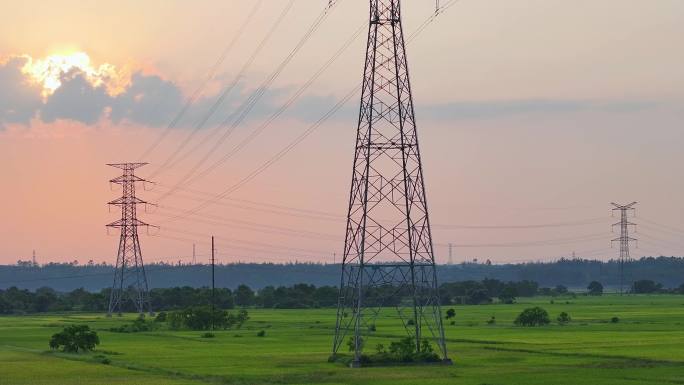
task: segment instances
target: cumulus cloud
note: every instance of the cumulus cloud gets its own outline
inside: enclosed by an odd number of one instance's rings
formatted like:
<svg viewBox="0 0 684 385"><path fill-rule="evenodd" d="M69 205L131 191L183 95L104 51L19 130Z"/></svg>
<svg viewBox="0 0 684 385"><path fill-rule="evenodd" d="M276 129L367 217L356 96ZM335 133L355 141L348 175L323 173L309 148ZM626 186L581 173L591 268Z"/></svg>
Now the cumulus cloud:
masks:
<svg viewBox="0 0 684 385"><path fill-rule="evenodd" d="M34 60L29 57L14 57L0 65L0 129L7 124L30 125L33 119L43 123L51 123L61 119L91 125L103 119L108 119L117 124L130 123L154 127L167 126L185 106L184 94L178 85L157 75L152 75L136 72L124 79L116 76L116 69L110 65L103 65L107 71L93 68L87 55L81 53L72 55L51 57L44 60ZM239 117L243 112L244 103L255 90L251 90L243 83L239 83L220 101L220 105L215 109L214 104L219 99L218 95L203 97L196 101L178 125L182 127L191 127L204 120L210 111L215 111L204 126L212 126ZM250 108L247 119L257 119L271 114L290 89L269 89L256 105ZM316 108L308 108L294 113L305 119L318 112Z"/></svg>
<svg viewBox="0 0 684 385"><path fill-rule="evenodd" d="M111 99L104 86L94 86L86 79L85 74L75 70L67 74L63 75L61 80L62 84L53 94L49 96L39 110L41 120L47 123L51 123L58 119L66 119L89 124L96 123L102 115L106 107L111 104Z"/></svg>
<svg viewBox="0 0 684 385"><path fill-rule="evenodd" d="M26 72L26 65L31 63L31 57L13 57L0 65L0 129L8 124L30 125L32 118L47 123L51 123L57 120L67 120L92 125L105 116L117 124L123 121L149 126L165 126L183 106L183 95L181 90L175 83L163 79L159 76L134 73L123 90L115 94L110 91L107 82L100 79L93 80L93 74L81 68L74 67L59 75L59 86L52 92L47 93L44 86Z"/></svg>
<svg viewBox="0 0 684 385"><path fill-rule="evenodd" d="M183 96L181 90L173 83L154 75L150 76L139 73L132 75L132 80L126 91L111 100L111 119L117 124L123 119L150 126L159 126L168 124L183 106Z"/></svg>
<svg viewBox="0 0 684 385"><path fill-rule="evenodd" d="M15 57L0 65L0 129L9 123L13 123L28 124L42 104L41 91L40 87L30 82L24 75L21 70L26 63L27 59L20 57Z"/></svg>
<svg viewBox="0 0 684 385"><path fill-rule="evenodd" d="M111 64L93 68L87 55L82 54L53 57L39 62L27 57L14 57L0 65L0 129L9 124L29 125L33 118L48 124L57 120L66 120L91 125L104 118L116 123L129 123L155 127L167 126L183 108L185 103L182 91L178 85L157 75L149 75L139 72L122 77ZM471 102L419 105L419 119L448 120L501 118L520 115L559 114L570 114L582 111L631 111L650 107L652 103L635 101L550 100L515 100ZM337 98L330 95L309 95L302 96L283 116L308 122L316 121L336 103ZM205 126L213 126L241 116L243 103L251 98L253 91L241 82L225 97ZM269 89L249 112L246 119L259 119L269 116L280 107L294 89L286 87ZM179 123L178 127L193 127L210 112L219 95L198 99ZM335 119L353 120L358 113L358 102L356 97L335 115ZM28 66L34 71L25 71Z"/></svg>

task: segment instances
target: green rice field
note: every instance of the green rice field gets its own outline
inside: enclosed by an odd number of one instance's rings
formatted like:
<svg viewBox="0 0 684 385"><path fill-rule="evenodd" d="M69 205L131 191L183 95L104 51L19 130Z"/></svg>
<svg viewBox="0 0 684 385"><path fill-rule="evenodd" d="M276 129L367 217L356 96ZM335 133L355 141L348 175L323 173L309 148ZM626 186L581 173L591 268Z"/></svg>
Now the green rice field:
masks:
<svg viewBox="0 0 684 385"><path fill-rule="evenodd" d="M455 365L394 366L353 369L327 361L331 349L335 318L334 309L281 310L251 309L249 321L239 330L216 331L216 338L201 338L201 332L164 330L140 333L114 333L106 330L132 320L134 316L108 318L101 314L62 314L0 317L0 384L24 385L107 384L336 384L519 385L684 384L684 295L623 296L610 295L601 297L576 297L522 299L512 305L455 306L455 325L445 322L449 353ZM67 354L49 351L48 344L49 337L66 325L86 323L98 332L101 342L95 352L84 354ZM520 327L512 325L514 319L525 307L540 306L546 309L553 320L565 310L573 319L568 325L551 324L543 327ZM397 340L405 334L396 318L388 317L378 321L372 344ZM610 322L612 317L619 317L619 323ZM486 323L493 315L497 323ZM266 336L256 336L263 329Z"/></svg>

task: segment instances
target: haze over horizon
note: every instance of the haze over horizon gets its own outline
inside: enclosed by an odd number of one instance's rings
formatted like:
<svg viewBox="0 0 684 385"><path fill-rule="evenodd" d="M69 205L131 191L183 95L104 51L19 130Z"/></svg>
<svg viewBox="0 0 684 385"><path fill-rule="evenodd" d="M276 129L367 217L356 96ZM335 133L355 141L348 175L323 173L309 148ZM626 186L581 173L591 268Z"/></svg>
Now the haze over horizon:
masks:
<svg viewBox="0 0 684 385"><path fill-rule="evenodd" d="M158 184L140 188L138 197L160 205L138 215L142 220L162 227L140 235L146 262L187 260L196 242L198 260L207 260L209 235L216 235L220 262L330 262L341 257L359 99L358 95L273 165L219 202L178 220L173 218L241 181L304 132L361 81L367 18L367 2L342 0L283 71L244 121L222 143L212 134L263 83L300 40L328 2L293 1L279 0L255 6L253 2L207 0L191 3L161 1L63 1L58 4L29 0L20 3L0 2L0 162L3 166L0 236L0 265L30 258L34 248L41 263L78 260L114 263L119 234L106 235L105 224L118 220L117 210L108 211L105 203L121 195L107 183L120 171L105 164L138 160L151 163L138 172ZM677 199L684 186L681 176L684 136L684 52L674 44L684 33L684 1L611 0L570 2L557 0L461 0L437 18L407 47L438 264L448 262L448 244L453 243L454 263L475 258L498 263L566 257L617 257L618 248L611 250L611 202L636 202L639 246L631 255L683 255L684 205ZM164 196L218 143L199 171L219 161L264 124L361 26L361 33L298 100L243 149L168 197ZM166 164L223 90L239 80L207 124L180 151L181 161ZM405 2L404 20L407 33L414 31L434 12L430 2ZM222 52L229 52L184 118L163 138L166 127L208 77ZM251 65L244 65L281 14L284 18ZM254 8L253 18L230 51L226 48Z"/></svg>

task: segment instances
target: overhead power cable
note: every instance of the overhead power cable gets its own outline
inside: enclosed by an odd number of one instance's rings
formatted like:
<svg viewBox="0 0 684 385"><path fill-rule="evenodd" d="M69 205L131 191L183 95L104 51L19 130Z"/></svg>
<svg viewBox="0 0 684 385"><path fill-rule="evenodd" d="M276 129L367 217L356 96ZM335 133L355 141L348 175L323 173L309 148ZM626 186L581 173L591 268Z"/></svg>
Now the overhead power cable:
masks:
<svg viewBox="0 0 684 385"><path fill-rule="evenodd" d="M458 248L485 248L508 247L523 247L546 246L568 244L580 242L599 240L605 240L606 236L603 234L592 234L578 237L564 238L544 240L540 240L525 242L492 243L476 244L464 244L452 243L452 246ZM449 243L435 243L439 246L449 246Z"/></svg>
<svg viewBox="0 0 684 385"><path fill-rule="evenodd" d="M466 229L489 230L514 229L530 229L545 228L568 227L583 226L601 223L606 221L606 218L593 218L585 220L570 222L549 223L543 224L515 225L456 225L434 224L430 226L437 229Z"/></svg>
<svg viewBox="0 0 684 385"><path fill-rule="evenodd" d="M285 18L294 4L294 0L290 0L282 10L275 22L268 31L254 50L250 56L229 84L222 92L217 99L209 109L171 155L152 173L151 177L157 176L167 168L172 162L192 140L197 133L201 130L222 104L227 97L235 88L261 52ZM216 132L221 128L219 127Z"/></svg>
<svg viewBox="0 0 684 385"><path fill-rule="evenodd" d="M273 209L298 212L296 213L307 214L313 216L319 216L333 218L346 218L345 216L327 211L315 210L308 208L295 207L278 204L259 202L252 200L235 198L233 197L227 197L226 200L251 205L260 206ZM182 191L200 196L203 198L208 197L210 198L215 197L215 193L212 193L186 187L180 187ZM168 188L171 187L161 183L156 183L156 187Z"/></svg>
<svg viewBox="0 0 684 385"><path fill-rule="evenodd" d="M316 250L271 244L269 243L259 242L243 240L224 236L215 236L215 239L221 242L229 242L224 246L233 247L242 247L237 244L244 244L252 247L267 248L290 252L305 253L309 255L324 255L329 253L328 251ZM164 228L163 230L195 237L206 238L209 236L206 234L174 228ZM267 252L273 253L275 250L268 250Z"/></svg>
<svg viewBox="0 0 684 385"><path fill-rule="evenodd" d="M310 87L343 53L360 35L364 30L364 25L362 25L326 63L314 73L314 75L308 80L274 113L267 120L254 130L242 141L217 161L187 181L191 183L205 176L215 169L223 164L239 152L259 135L275 121L299 99Z"/></svg>
<svg viewBox="0 0 684 385"><path fill-rule="evenodd" d="M254 4L246 19L238 29L236 33L209 71L205 80L200 84L186 101L182 108L167 127L160 135L143 153L139 159L145 159L156 149L179 123L185 115L189 109L197 100L202 94L210 82L214 80L216 73L245 31L247 27L253 19L263 0L257 0Z"/></svg>
<svg viewBox="0 0 684 385"><path fill-rule="evenodd" d="M667 225L661 224L657 222L644 218L640 216L639 218L639 222L645 222L649 224L657 227L661 229L658 231L664 231L662 230L668 231L675 234L684 235L684 230L674 227Z"/></svg>
<svg viewBox="0 0 684 385"><path fill-rule="evenodd" d="M331 9L330 7L326 7L291 51L279 64L275 69L236 111L237 118L232 114L220 124L218 130L228 127L220 138L214 142L210 150L177 182L176 186L180 186L187 182L191 183L190 179L225 141L246 118L259 101L296 55L303 47L318 29L327 17ZM175 188L165 195L160 196L160 200L164 198L175 191Z"/></svg>
<svg viewBox="0 0 684 385"><path fill-rule="evenodd" d="M274 233L284 235L293 235L305 238L314 238L332 240L336 240L339 238L333 235L314 231L300 230L271 225L267 225L254 222L236 219L226 219L222 217L214 215L193 213L191 217L185 218L189 220L210 224L246 229L253 231ZM159 207L171 211L182 212L184 210L166 206ZM175 214L158 212L158 215L169 217L173 217Z"/></svg>
<svg viewBox="0 0 684 385"><path fill-rule="evenodd" d="M198 212L204 208L230 195L265 171L295 148L299 144L315 131L331 117L335 115L349 100L357 94L361 87L360 83L352 89L329 110L320 118L281 150L236 183L224 190L213 198L206 201L186 211L185 213L169 218L166 222L176 221L194 213ZM418 36L426 29L424 28L411 35L407 44L411 43ZM455 2L459 0L451 0Z"/></svg>

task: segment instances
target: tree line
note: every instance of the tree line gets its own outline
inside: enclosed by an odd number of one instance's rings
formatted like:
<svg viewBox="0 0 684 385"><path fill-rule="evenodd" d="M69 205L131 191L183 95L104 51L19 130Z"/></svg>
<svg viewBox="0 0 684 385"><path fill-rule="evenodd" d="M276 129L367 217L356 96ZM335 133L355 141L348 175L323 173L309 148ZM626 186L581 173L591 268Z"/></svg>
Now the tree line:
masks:
<svg viewBox="0 0 684 385"><path fill-rule="evenodd" d="M573 288L584 288L592 281L599 281L610 290L615 290L620 284L620 264L618 260L601 261L577 258L573 259L561 259L554 262L536 262L517 264L495 264L473 259L463 263L437 266L438 282L478 281L489 278L505 281L533 281L544 287L562 285ZM84 263L53 263L38 265L28 261L20 261L14 265L0 265L0 290L16 286L22 289L35 290L44 286L50 287L60 292L68 292L82 287L91 292L97 292L111 284L114 267L106 264ZM339 284L341 268L340 264L301 263L275 264L271 263L237 263L216 266L216 286L236 289L238 284L245 284L257 291L270 285L275 287L284 286L288 287L300 283L312 284L316 286L333 286ZM645 257L626 262L624 267L625 277L629 280L652 280L662 284L664 288L677 288L681 283L684 276L684 257ZM170 288L178 286L202 287L211 283L211 267L205 263L189 264L177 263L155 263L146 265L146 273L154 288Z"/></svg>
<svg viewBox="0 0 684 385"><path fill-rule="evenodd" d="M170 311L186 309L192 307L211 305L213 296L214 305L220 309L245 308L249 307L290 309L307 308L331 308L337 306L339 293L336 286L317 286L303 283L290 286L267 286L259 290L254 290L246 285L240 285L234 290L226 288L216 288L213 294L210 288L177 287L151 289L150 296L152 308L156 311ZM110 289L104 289L98 292L90 292L82 288L66 292L59 292L51 288L43 287L34 291L12 287L6 290L0 290L0 314L15 314L76 311L95 312L106 312L110 295ZM441 305L478 305L496 302L505 303L513 303L519 297L575 295L564 286L542 287L535 281L527 280L506 282L496 279L489 278L479 281L474 280L444 283L439 288ZM389 286L368 289L364 294L364 302L369 306L397 306L412 295L407 288L402 290ZM633 283L630 292L638 294L656 294L661 293L684 294L684 284L674 289L667 289L661 284L651 280L638 280ZM589 295L603 295L604 287L599 281L592 281L583 292ZM136 310L132 301L123 302L123 311L132 313Z"/></svg>

